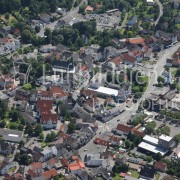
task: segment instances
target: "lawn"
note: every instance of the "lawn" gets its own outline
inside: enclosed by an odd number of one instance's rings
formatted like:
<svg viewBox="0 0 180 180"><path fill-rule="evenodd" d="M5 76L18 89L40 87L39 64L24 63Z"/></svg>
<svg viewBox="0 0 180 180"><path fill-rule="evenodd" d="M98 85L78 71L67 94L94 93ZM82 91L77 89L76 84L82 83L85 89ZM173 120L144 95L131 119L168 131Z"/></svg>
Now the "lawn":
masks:
<svg viewBox="0 0 180 180"><path fill-rule="evenodd" d="M116 180L122 180L122 177L119 176L119 174L115 174L117 175L111 179Z"/></svg>
<svg viewBox="0 0 180 180"><path fill-rule="evenodd" d="M156 173L155 178L155 180L159 180L160 176L160 174L158 173Z"/></svg>
<svg viewBox="0 0 180 180"><path fill-rule="evenodd" d="M129 172L130 172L132 177L137 178L139 178L139 173L138 172L134 170L130 170Z"/></svg>
<svg viewBox="0 0 180 180"><path fill-rule="evenodd" d="M177 70L177 68L170 68L170 70L173 76L175 77Z"/></svg>
<svg viewBox="0 0 180 180"><path fill-rule="evenodd" d="M16 169L16 167L13 167L9 169L9 172L14 172Z"/></svg>

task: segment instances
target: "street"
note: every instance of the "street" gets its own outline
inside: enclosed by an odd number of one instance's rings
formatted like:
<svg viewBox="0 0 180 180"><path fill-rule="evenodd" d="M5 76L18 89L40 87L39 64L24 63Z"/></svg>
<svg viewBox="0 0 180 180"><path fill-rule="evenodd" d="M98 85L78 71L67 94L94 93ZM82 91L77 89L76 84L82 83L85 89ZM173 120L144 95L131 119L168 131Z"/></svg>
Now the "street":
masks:
<svg viewBox="0 0 180 180"><path fill-rule="evenodd" d="M82 0L82 1L77 7L73 9L73 8L62 17L61 20L71 19L75 18L73 17L78 13L79 9L80 6L84 3L88 4L87 3L87 0ZM37 36L43 37L44 36L44 32L46 28L48 28L52 30L53 31L59 20L55 21L51 23L47 23L49 24L46 23L43 27L42 26L40 32L36 34L38 35Z"/></svg>
<svg viewBox="0 0 180 180"><path fill-rule="evenodd" d="M136 104L134 104L132 108L126 108L126 111L125 111L108 122L106 124L107 128L104 128L105 124L101 122L98 121L99 127L97 133L91 141L89 141L86 145L79 149L79 154L80 154L82 159L84 159L84 156L88 153L98 153L99 151L103 151L106 147L100 146L102 147L97 148L97 144L96 146L93 142L95 138L99 137L99 133L105 133L106 130L110 131L117 126L117 124L121 123L126 124L133 114L135 114L138 109L138 106L142 100L146 99L153 90L154 86L152 85L157 83L157 77L163 72L165 64L166 64L166 59L171 57L175 51L179 48L180 44L180 42L177 44L169 49L167 49L163 51L159 54L159 59L154 67L153 73L151 75L148 86L145 93L144 94L139 100ZM87 150L87 151L84 150L88 149ZM119 120L121 121L116 121Z"/></svg>

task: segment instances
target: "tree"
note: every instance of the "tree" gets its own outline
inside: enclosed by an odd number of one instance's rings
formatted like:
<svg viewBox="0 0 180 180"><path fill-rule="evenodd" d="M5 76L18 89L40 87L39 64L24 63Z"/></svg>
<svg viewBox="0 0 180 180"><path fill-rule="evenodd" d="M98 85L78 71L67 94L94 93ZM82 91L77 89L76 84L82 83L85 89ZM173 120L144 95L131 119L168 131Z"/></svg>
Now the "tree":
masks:
<svg viewBox="0 0 180 180"><path fill-rule="evenodd" d="M154 158L155 158L155 160L159 161L163 158L162 157L161 153L157 153Z"/></svg>
<svg viewBox="0 0 180 180"><path fill-rule="evenodd" d="M23 89L27 90L31 90L32 89L32 85L29 83L28 83L24 85L23 88Z"/></svg>
<svg viewBox="0 0 180 180"><path fill-rule="evenodd" d="M18 111L14 109L9 112L9 116L13 122L19 121L17 120L20 118L20 114L19 111Z"/></svg>
<svg viewBox="0 0 180 180"><path fill-rule="evenodd" d="M168 126L164 126L164 127L160 129L160 131L161 133L166 135L169 136L170 134L170 127Z"/></svg>
<svg viewBox="0 0 180 180"><path fill-rule="evenodd" d="M158 76L157 80L158 82L158 84L163 84L165 82L163 77L162 76Z"/></svg>
<svg viewBox="0 0 180 180"><path fill-rule="evenodd" d="M76 129L76 125L74 123L70 122L68 125L68 132L70 133L74 133L74 132Z"/></svg>
<svg viewBox="0 0 180 180"><path fill-rule="evenodd" d="M39 136L39 139L42 141L44 141L44 134L42 132Z"/></svg>
<svg viewBox="0 0 180 180"><path fill-rule="evenodd" d="M114 165L112 170L114 174L117 173L123 172L126 173L129 169L128 165L124 164L118 164L116 161L115 165Z"/></svg>
<svg viewBox="0 0 180 180"><path fill-rule="evenodd" d="M147 134L152 134L153 133L156 126L156 124L153 120L152 122L149 122L146 126L146 130L145 130Z"/></svg>
<svg viewBox="0 0 180 180"><path fill-rule="evenodd" d="M125 146L128 150L129 149L131 145L130 141L126 140L125 142Z"/></svg>
<svg viewBox="0 0 180 180"><path fill-rule="evenodd" d="M21 35L22 41L25 43L30 43L31 41L32 33L28 30L27 29L23 31Z"/></svg>
<svg viewBox="0 0 180 180"><path fill-rule="evenodd" d="M7 102L3 100L0 100L0 116L1 118L4 117L5 113L8 109Z"/></svg>
<svg viewBox="0 0 180 180"><path fill-rule="evenodd" d="M9 20L10 16L10 14L8 13L5 14L5 19Z"/></svg>
<svg viewBox="0 0 180 180"><path fill-rule="evenodd" d="M2 121L0 121L0 127L3 128L6 126L6 121L4 120Z"/></svg>
<svg viewBox="0 0 180 180"><path fill-rule="evenodd" d="M53 142L56 138L56 134L54 132L50 132L52 133L47 134L46 138L46 142Z"/></svg>
<svg viewBox="0 0 180 180"><path fill-rule="evenodd" d="M153 159L151 156L147 156L146 160L150 163Z"/></svg>
<svg viewBox="0 0 180 180"><path fill-rule="evenodd" d="M34 131L35 135L35 136L39 136L42 132L43 130L41 125L39 124L38 123L35 127Z"/></svg>
<svg viewBox="0 0 180 180"><path fill-rule="evenodd" d="M180 142L180 134L178 134L174 136L174 140L178 145Z"/></svg>

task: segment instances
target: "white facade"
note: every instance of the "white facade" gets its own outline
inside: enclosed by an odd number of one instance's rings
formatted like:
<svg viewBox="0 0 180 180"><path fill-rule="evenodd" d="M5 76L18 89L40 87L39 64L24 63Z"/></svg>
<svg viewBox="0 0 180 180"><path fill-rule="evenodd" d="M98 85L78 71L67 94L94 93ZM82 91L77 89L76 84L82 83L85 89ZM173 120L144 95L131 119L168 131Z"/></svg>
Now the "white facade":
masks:
<svg viewBox="0 0 180 180"><path fill-rule="evenodd" d="M43 128L46 129L52 129L57 127L57 124L53 124L52 120L48 120L47 122L42 123Z"/></svg>

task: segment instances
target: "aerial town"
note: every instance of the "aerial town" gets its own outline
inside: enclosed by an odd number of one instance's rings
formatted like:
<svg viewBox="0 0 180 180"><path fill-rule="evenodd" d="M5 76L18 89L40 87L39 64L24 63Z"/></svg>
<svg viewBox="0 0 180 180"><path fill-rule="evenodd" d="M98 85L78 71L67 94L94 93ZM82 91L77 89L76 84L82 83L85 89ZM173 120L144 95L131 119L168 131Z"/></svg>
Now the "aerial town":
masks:
<svg viewBox="0 0 180 180"><path fill-rule="evenodd" d="M149 180L180 180L180 0L51 0L0 0L0 180Z"/></svg>

